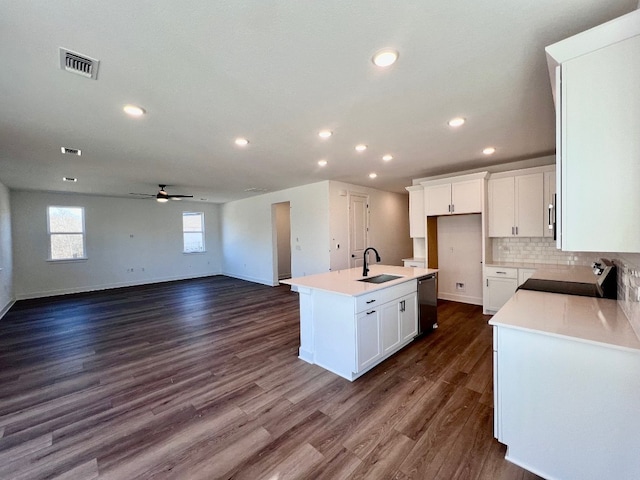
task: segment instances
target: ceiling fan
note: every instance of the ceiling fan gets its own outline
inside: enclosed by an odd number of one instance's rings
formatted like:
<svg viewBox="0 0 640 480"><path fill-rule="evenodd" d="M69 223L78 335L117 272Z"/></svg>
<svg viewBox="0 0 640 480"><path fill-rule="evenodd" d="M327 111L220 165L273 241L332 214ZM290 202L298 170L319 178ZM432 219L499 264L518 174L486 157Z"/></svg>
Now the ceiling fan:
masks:
<svg viewBox="0 0 640 480"><path fill-rule="evenodd" d="M168 186L165 184L158 184L160 189L157 194L148 194L134 193L130 193L130 195L134 195L148 197L155 197L158 202L162 203L166 202L170 200L180 200L183 198L193 198L193 195L168 194L165 189Z"/></svg>

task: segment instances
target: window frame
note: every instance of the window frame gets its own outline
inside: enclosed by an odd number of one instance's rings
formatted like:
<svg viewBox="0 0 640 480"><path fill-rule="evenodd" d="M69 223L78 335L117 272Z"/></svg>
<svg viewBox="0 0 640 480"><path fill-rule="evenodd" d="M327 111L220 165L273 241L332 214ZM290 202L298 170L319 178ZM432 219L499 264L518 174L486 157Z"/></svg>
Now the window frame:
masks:
<svg viewBox="0 0 640 480"><path fill-rule="evenodd" d="M187 255L194 254L199 254L206 253L206 245L205 222L205 212L183 211L182 214L182 229L183 245L183 249L182 253ZM185 233L201 233L202 250L198 250L190 251L185 250ZM185 231L184 220L186 216L194 216L196 215L200 216L201 223L200 221L201 231Z"/></svg>
<svg viewBox="0 0 640 480"><path fill-rule="evenodd" d="M48 251L47 260L49 262L69 262L84 261L88 259L87 253L86 236L85 210L84 206L57 205L48 205L46 210L47 222ZM74 231L56 232L51 232L51 209L78 209L81 211L82 231L78 232ZM82 239L82 244L83 256L77 257L53 258L52 253L52 237L56 235L81 235Z"/></svg>

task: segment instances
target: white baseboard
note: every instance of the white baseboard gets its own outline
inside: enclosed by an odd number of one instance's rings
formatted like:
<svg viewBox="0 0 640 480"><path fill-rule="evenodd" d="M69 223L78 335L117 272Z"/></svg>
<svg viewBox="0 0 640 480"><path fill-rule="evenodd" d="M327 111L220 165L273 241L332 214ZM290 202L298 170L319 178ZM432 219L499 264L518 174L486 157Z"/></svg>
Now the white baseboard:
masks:
<svg viewBox="0 0 640 480"><path fill-rule="evenodd" d="M450 293L438 292L438 298L440 299L452 301L469 304L478 305L483 305L483 301L482 297L477 297Z"/></svg>
<svg viewBox="0 0 640 480"><path fill-rule="evenodd" d="M131 282L117 282L109 284L92 285L77 287L66 289L60 289L45 291L33 292L26 294L17 294L15 299L20 300L42 298L53 296L81 293L127 287L181 280L185 280L195 278L202 278L212 276L221 275L221 273L209 273L197 275L185 276L173 276L149 279Z"/></svg>
<svg viewBox="0 0 640 480"><path fill-rule="evenodd" d="M16 299L14 298L13 298L3 307L0 310L0 318L1 320L4 316L10 309L15 303Z"/></svg>
<svg viewBox="0 0 640 480"><path fill-rule="evenodd" d="M276 286L280 284L278 283L274 284L272 280L267 280L258 278L234 273L226 272L222 272L222 275L247 281L261 284L269 286Z"/></svg>

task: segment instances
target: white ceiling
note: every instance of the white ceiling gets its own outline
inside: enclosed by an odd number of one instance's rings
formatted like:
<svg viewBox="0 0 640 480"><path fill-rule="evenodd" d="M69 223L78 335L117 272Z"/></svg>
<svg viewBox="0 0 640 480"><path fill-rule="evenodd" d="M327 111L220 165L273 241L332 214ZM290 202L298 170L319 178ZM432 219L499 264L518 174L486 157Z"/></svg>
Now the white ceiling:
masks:
<svg viewBox="0 0 640 480"><path fill-rule="evenodd" d="M0 182L13 189L64 191L128 196L130 192L156 193L158 183L170 184L169 193L191 193L210 202L223 202L253 195L246 188L274 190L330 179L399 192L415 178L551 154L555 143L553 106L543 47L636 9L637 0L426 1L252 0L136 1L0 0ZM97 81L59 69L59 46L101 60ZM397 63L385 71L373 65L371 55L386 46L401 52ZM125 103L139 104L149 112L141 119L128 118L121 110ZM456 131L445 123L454 116L464 116L468 122ZM62 156L61 146L82 149L82 157ZM252 142L241 150L232 141L244 135ZM335 133L324 141L316 133L326 127ZM480 151L491 144L499 150L490 158ZM354 152L357 142L370 146L364 154ZM78 183L62 182L62 176L78 177ZM385 164L380 157L390 152L395 159ZM325 168L316 165L321 158L329 162ZM368 179L370 171L379 174L375 180Z"/></svg>

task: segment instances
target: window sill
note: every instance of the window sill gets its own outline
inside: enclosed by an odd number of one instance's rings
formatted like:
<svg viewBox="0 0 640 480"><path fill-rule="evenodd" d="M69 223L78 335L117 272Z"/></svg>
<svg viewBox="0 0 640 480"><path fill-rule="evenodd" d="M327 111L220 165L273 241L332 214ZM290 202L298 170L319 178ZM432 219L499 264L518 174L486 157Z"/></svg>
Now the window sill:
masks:
<svg viewBox="0 0 640 480"><path fill-rule="evenodd" d="M88 257L77 257L79 258L58 259L46 259L46 262L55 263L72 263L83 262L88 260Z"/></svg>
<svg viewBox="0 0 640 480"><path fill-rule="evenodd" d="M183 251L182 253L185 255L204 254L208 253L207 252L206 249L205 251L199 251L189 252Z"/></svg>

